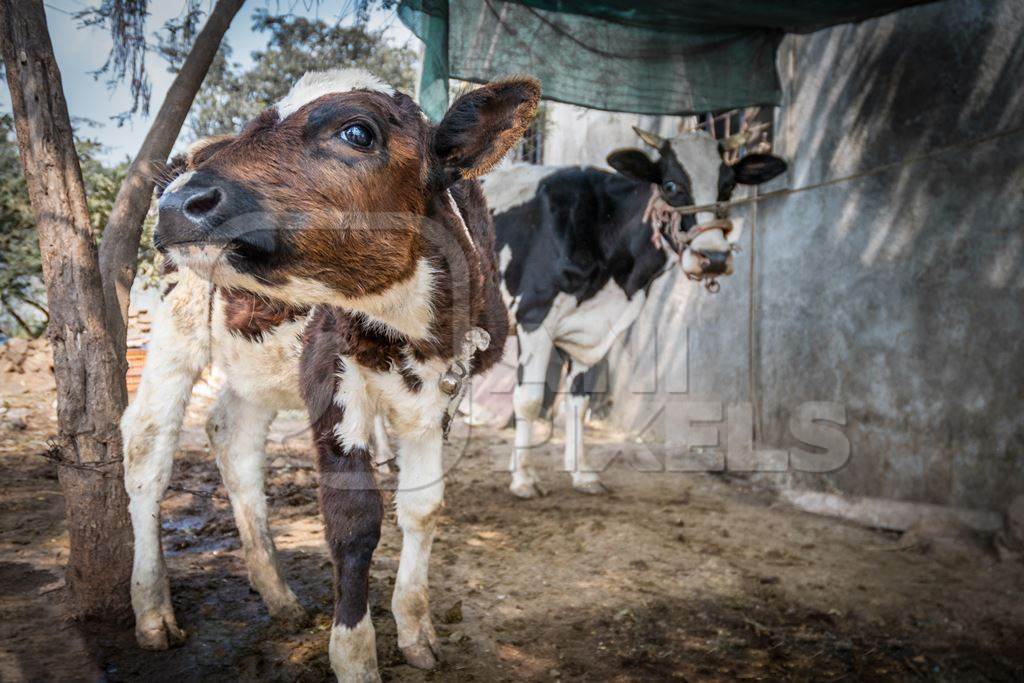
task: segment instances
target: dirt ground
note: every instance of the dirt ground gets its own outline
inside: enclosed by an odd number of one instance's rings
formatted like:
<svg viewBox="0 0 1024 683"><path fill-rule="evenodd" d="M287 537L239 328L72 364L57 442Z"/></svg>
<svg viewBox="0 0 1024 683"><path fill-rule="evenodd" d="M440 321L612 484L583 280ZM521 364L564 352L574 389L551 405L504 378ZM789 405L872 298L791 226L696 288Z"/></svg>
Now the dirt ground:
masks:
<svg viewBox="0 0 1024 683"><path fill-rule="evenodd" d="M601 499L572 493L567 475L556 471L562 444L557 435L539 452L550 494L534 501L512 500L501 468L512 446L509 431L460 427L451 449L447 501L431 567L432 608L446 659L437 671L421 672L402 663L389 606L401 541L390 512L371 576L371 602L384 681L612 680L616 681L863 680L1024 681L1024 564L997 560L986 538L941 543L867 529L791 510L751 483L714 476L635 472L630 467L632 445L596 430L587 435L605 455L620 455L605 478L614 493ZM316 479L302 435L284 438L298 430L299 416L276 423L268 476L274 533L289 580L314 617L310 627L295 631L275 626L248 582L226 495L202 441L200 400L191 418L164 511L164 541L178 621L190 634L186 645L160 654L138 650L130 628L67 622L62 616L62 564L68 551L61 498L53 465L38 455L55 429L51 393L4 380L3 404L24 420L0 433L0 663L1 681L322 681L330 678L327 656L331 594L330 567L316 506Z"/></svg>

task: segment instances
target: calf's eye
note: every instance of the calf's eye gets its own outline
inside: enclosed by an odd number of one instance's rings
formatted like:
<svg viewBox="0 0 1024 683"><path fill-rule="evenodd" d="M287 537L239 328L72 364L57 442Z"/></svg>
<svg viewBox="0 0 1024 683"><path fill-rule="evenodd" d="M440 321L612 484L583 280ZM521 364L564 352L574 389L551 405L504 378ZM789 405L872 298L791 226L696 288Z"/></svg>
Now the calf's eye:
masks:
<svg viewBox="0 0 1024 683"><path fill-rule="evenodd" d="M364 148L369 148L373 142L373 135L371 131L368 127L361 124L353 124L341 130L339 134L342 139L355 147Z"/></svg>
<svg viewBox="0 0 1024 683"><path fill-rule="evenodd" d="M676 183L670 180L663 182L663 189L668 193L673 193L677 191L678 187Z"/></svg>

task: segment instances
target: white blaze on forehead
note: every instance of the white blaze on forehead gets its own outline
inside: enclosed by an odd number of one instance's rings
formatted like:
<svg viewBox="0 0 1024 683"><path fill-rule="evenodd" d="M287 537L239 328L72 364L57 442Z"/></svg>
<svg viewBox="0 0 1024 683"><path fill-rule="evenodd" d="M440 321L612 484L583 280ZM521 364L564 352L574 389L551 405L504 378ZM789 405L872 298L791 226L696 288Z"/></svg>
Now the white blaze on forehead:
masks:
<svg viewBox="0 0 1024 683"><path fill-rule="evenodd" d="M677 159L690 178L695 205L711 204L718 200L718 183L721 159L718 149L718 143L705 132L697 132L677 138L673 138L670 142ZM699 224L715 217L709 211L695 216Z"/></svg>
<svg viewBox="0 0 1024 683"><path fill-rule="evenodd" d="M374 90L390 96L394 94L393 88L364 70L358 69L339 68L325 71L308 72L300 78L285 97L276 104L280 118L284 119L306 104L328 94L347 92L357 90Z"/></svg>

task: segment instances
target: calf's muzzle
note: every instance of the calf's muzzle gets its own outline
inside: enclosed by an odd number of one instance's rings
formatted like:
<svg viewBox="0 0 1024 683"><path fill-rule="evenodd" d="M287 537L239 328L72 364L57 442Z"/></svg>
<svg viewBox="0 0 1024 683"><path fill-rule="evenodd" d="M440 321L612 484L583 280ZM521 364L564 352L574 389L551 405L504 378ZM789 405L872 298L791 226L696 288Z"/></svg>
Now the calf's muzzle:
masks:
<svg viewBox="0 0 1024 683"><path fill-rule="evenodd" d="M163 252L175 247L211 245L231 246L246 252L269 253L275 251L277 239L272 220L262 211L259 204L247 190L239 185L212 175L199 172L178 187L171 186L160 198L158 220L154 240L156 248Z"/></svg>

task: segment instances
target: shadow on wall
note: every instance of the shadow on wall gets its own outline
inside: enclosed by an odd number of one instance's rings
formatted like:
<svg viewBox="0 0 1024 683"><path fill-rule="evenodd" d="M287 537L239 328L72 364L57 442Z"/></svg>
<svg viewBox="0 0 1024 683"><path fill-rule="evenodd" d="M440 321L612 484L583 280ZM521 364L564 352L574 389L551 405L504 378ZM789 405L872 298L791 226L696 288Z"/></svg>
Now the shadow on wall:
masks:
<svg viewBox="0 0 1024 683"><path fill-rule="evenodd" d="M793 183L797 187L935 153L943 148L1024 126L1024 91L1018 86L1024 74L1024 42L1018 39L1024 27L1024 8L1019 3L961 0L907 10L867 24L845 26L795 40L797 65L831 64L826 75L816 69L799 67L794 89L817 93L812 105L786 115L796 117L798 174ZM844 219L835 225L836 239L849 238L865 221L852 221L861 205L883 206L886 212L863 246L861 264L895 263L912 252L915 267L939 266L940 277L952 266L963 279L980 278L992 288L1024 288L1021 260L1024 243L1019 228L1021 177L1018 152L1024 144L1023 131L975 146L966 145L883 175L882 187L850 185ZM1006 240L970 240L973 230L987 226L998 231L1013 228ZM964 197L953 184L966 172L981 193Z"/></svg>
<svg viewBox="0 0 1024 683"><path fill-rule="evenodd" d="M795 482L805 487L835 486L850 493L1001 510L1024 486L1024 418L1019 411L1024 383L1024 319L1020 303L1024 282L1024 132L948 149L1024 125L1024 40L1024 5L1014 1L949 0L807 35L786 37L778 61L787 97L777 125L777 152L790 160L789 187L798 188L879 168L884 171L831 186L760 203L755 211L736 211L757 225L744 229L743 258L718 295L701 297L691 283L671 276L656 285L641 317L611 355L613 420L635 431L665 403L675 401L753 402L758 445L767 449L801 446L790 434L789 419L804 401L830 401L845 405L851 454L845 467L829 475L800 475ZM657 392L635 390L657 362ZM674 378L684 391L673 396L666 380Z"/></svg>
<svg viewBox="0 0 1024 683"><path fill-rule="evenodd" d="M988 137L1024 126L1024 93L1017 85L1024 76L1024 6L1012 1L955 0L909 9L879 19L786 40L781 59L783 74L792 59L791 99L783 113L794 188L907 161L878 174L791 197L766 208L761 217L767 231L758 286L763 300L759 349L767 436L783 439L788 409L801 400L832 400L846 404L853 454L847 467L830 478L845 491L1000 509L1024 484L1024 467L1016 456L1024 449L1024 422L1016 409L1024 376L1024 362L1018 341L1024 331L1019 298L1024 287L1024 236L1020 218L1024 203L1024 129L988 141Z"/></svg>

